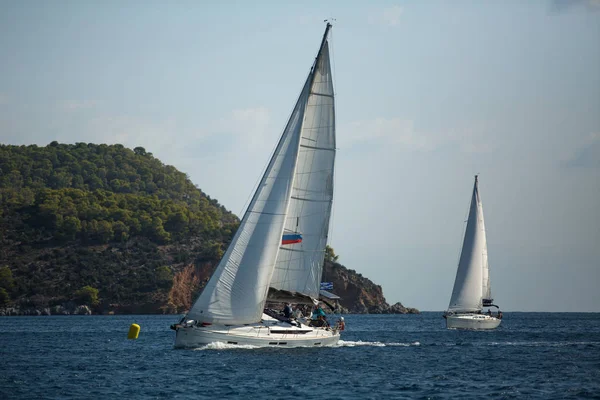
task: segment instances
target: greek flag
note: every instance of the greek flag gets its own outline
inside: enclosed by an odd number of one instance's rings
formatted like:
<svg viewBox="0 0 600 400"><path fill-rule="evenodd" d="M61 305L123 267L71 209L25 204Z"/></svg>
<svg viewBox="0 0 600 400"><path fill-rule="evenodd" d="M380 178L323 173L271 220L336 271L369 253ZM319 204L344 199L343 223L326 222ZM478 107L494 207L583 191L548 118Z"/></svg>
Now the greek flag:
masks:
<svg viewBox="0 0 600 400"><path fill-rule="evenodd" d="M320 285L320 290L333 290L333 283L331 282L321 282Z"/></svg>

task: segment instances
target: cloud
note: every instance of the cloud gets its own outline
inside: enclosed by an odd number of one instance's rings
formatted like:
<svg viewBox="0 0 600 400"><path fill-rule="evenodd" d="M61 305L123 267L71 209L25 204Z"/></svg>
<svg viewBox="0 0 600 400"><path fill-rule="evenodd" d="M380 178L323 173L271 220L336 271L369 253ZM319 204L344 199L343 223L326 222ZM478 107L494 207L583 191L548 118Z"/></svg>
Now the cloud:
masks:
<svg viewBox="0 0 600 400"><path fill-rule="evenodd" d="M195 158L202 150L210 149L209 153L213 155L241 147L250 150L257 148L264 148L264 139L269 135L270 115L269 110L264 107L245 108L233 110L223 117L218 117L211 121L204 121L201 127L195 127L185 126L175 119L148 119L125 115L105 115L86 119L77 136L77 141L86 141L111 144L120 143L127 147L146 146L149 151L181 157L190 157Z"/></svg>
<svg viewBox="0 0 600 400"><path fill-rule="evenodd" d="M232 110L227 116L216 121L210 131L222 133L232 137L236 143L241 144L251 149L260 148L264 148L265 140L273 135L270 130L271 120L270 111L265 107L259 106Z"/></svg>
<svg viewBox="0 0 600 400"><path fill-rule="evenodd" d="M367 120L355 121L340 129L345 134L339 135L340 146L346 146L361 142L378 143L385 145L395 145L402 148L412 150L427 150L431 148L432 144L430 140L424 135L416 133L412 121L398 118L384 119L386 118L376 118L372 120Z"/></svg>
<svg viewBox="0 0 600 400"><path fill-rule="evenodd" d="M59 108L65 111L75 111L85 109L90 109L96 107L98 103L92 100L67 100L59 103Z"/></svg>
<svg viewBox="0 0 600 400"><path fill-rule="evenodd" d="M582 145L581 144L563 164L564 166L572 168L600 168L600 133L593 133L588 136Z"/></svg>
<svg viewBox="0 0 600 400"><path fill-rule="evenodd" d="M398 25L401 16L403 12L402 7L395 5L396 6L389 7L382 10L379 10L373 13L369 17L369 23L374 24L389 26L394 26Z"/></svg>
<svg viewBox="0 0 600 400"><path fill-rule="evenodd" d="M367 144L371 146L378 146L406 151L432 151L444 146L456 146L461 152L470 153L477 153L488 152L492 150L492 146L484 140L483 133L486 129L478 123L445 132L427 132L417 131L412 120L393 118L388 119L379 117L374 119L355 121L339 128L339 132L344 132L338 136L339 147L349 147L360 144Z"/></svg>

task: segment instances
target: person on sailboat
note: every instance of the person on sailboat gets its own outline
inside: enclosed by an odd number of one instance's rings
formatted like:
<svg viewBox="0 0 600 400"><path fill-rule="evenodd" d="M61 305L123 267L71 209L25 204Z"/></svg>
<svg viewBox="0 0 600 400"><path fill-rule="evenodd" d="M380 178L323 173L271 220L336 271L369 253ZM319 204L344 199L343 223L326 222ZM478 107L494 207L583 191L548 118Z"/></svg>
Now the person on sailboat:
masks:
<svg viewBox="0 0 600 400"><path fill-rule="evenodd" d="M292 312L293 314L292 308L290 303L286 303L286 304L283 311L284 315L287 319L290 319L292 316Z"/></svg>
<svg viewBox="0 0 600 400"><path fill-rule="evenodd" d="M322 308L321 308L318 304L314 306L313 312L310 318L316 320L320 316L326 317L326 314Z"/></svg>
<svg viewBox="0 0 600 400"><path fill-rule="evenodd" d="M300 308L301 307L297 307L295 311L293 313L294 318L298 320L299 320L304 317L304 316Z"/></svg>
<svg viewBox="0 0 600 400"><path fill-rule="evenodd" d="M345 327L344 317L340 317L338 321L337 328L337 330L342 331L346 328Z"/></svg>
<svg viewBox="0 0 600 400"><path fill-rule="evenodd" d="M491 309L488 309L487 315L491 317L492 315Z"/></svg>

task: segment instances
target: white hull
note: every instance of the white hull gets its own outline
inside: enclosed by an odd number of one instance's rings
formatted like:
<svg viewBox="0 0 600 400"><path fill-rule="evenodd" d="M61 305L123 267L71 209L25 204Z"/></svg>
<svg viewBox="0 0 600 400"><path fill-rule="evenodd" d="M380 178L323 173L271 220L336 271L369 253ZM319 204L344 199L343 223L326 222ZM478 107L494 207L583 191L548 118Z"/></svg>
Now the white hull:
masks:
<svg viewBox="0 0 600 400"><path fill-rule="evenodd" d="M446 315L446 323L448 329L459 329L482 330L489 330L497 328L500 324L501 320L497 318L483 314L455 314L455 315Z"/></svg>
<svg viewBox="0 0 600 400"><path fill-rule="evenodd" d="M235 325L227 326L221 325L193 326L179 327L176 331L175 348L197 348L212 343L218 343L238 345L247 345L259 347L297 347L330 346L336 345L340 337L340 332L331 328L309 327L303 324L299 327L273 319L263 313L263 319L260 323L244 325Z"/></svg>

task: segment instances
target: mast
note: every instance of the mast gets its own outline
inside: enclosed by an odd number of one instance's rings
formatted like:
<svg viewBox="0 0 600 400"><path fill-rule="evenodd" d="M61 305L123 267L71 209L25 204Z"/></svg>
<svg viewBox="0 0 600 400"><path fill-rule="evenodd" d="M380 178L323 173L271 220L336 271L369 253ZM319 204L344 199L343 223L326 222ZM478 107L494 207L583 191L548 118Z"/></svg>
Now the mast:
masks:
<svg viewBox="0 0 600 400"><path fill-rule="evenodd" d="M314 71L318 63L320 57L322 53L324 47L327 40L328 33L332 26L331 23L327 22L325 31L322 40L320 47L312 67L311 68L311 74L313 74L313 75L310 83L311 87L314 79Z"/></svg>

